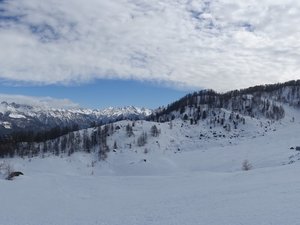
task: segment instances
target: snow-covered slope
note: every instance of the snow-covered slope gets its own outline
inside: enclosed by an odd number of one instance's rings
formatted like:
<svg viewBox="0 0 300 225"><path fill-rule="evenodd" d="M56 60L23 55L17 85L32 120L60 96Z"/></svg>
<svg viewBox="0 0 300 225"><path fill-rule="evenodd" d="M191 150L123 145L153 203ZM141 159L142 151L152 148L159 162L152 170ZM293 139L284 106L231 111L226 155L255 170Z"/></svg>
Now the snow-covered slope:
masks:
<svg viewBox="0 0 300 225"><path fill-rule="evenodd" d="M300 111L285 105L286 115L284 119L277 121L273 121L265 119L258 119L246 116L245 119L245 124L239 124L237 128L229 130L218 124L214 125L208 120L201 121L197 124L192 125L187 121L183 121L178 119L168 123L161 123L142 121L135 121L133 128L133 135L129 138L126 131L126 126L132 122L128 121L121 121L116 123L120 128L107 138L107 144L111 151L102 166L106 167L110 173L118 175L133 175L139 171L135 166L139 167L142 163L142 167L150 161L150 165L155 165L155 168L149 167L147 171L140 172L153 175L164 173L168 174L176 172L205 170L218 172L225 172L240 171L243 160L249 160L255 168L274 167L287 164L297 159L297 151L289 149L292 147L300 146L298 131L300 127ZM147 133L147 143L143 146L138 146L138 140L144 132ZM160 133L158 137L151 136L151 129L153 126L157 127ZM127 172L128 165L132 170L133 174ZM114 150L114 144L118 146Z"/></svg>
<svg viewBox="0 0 300 225"><path fill-rule="evenodd" d="M0 105L0 133L9 133L10 131L25 130L34 130L36 131L48 129L57 126L69 126L77 123L81 127L88 127L92 123L106 123L109 121L114 121L122 119L142 119L151 114L151 110L131 106L120 108L110 108L102 110L96 110L75 108L63 109L57 109L48 107L44 105L39 106L35 105L25 105L13 103L1 102Z"/></svg>
<svg viewBox="0 0 300 225"><path fill-rule="evenodd" d="M256 98L264 98L262 107L255 101L253 106L248 100L253 97L235 98L226 108L202 106L197 112L202 116L196 120L195 108L183 104L182 110L165 111L153 120L166 122L172 114L176 119L164 123L140 120L136 121L124 120L100 127L96 127L73 132L56 139L38 143L23 143L14 146L17 153L22 156L0 160L0 173L2 163L11 165L16 171L22 171L25 175L10 181L0 179L0 220L0 224L11 225L50 225L54 224L69 225L83 224L88 225L204 225L264 225L279 224L298 225L300 218L298 211L300 192L300 156L299 147L300 113L297 94L298 89L282 89L278 99L269 95L260 95ZM272 103L283 110L281 116L275 116L278 111L271 107ZM242 170L245 159L252 167L249 171ZM243 100L243 105L236 108L235 103ZM5 170L2 169L3 178Z"/></svg>
<svg viewBox="0 0 300 225"><path fill-rule="evenodd" d="M89 161L86 157L77 155L69 162L65 159L54 158L42 159L34 159L30 163L26 160L15 161L16 165L26 171L26 175L17 179L13 182L0 180L1 206L0 223L7 225L21 225L26 224L37 225L44 224L77 225L81 224L90 225L100 224L111 225L159 225L163 224L172 225L211 225L228 224L232 225L275 224L281 224L298 225L299 215L300 179L298 175L300 164L294 164L285 166L256 169L247 172L243 171L229 172L192 171L188 173L176 174L165 176L160 175L154 176L106 176L92 175L92 170L101 170L100 166L92 168L87 166Z"/></svg>
<svg viewBox="0 0 300 225"><path fill-rule="evenodd" d="M34 225L42 224L47 225L53 224L70 225L78 224L93 225L97 224L114 225L208 225L231 224L229 225L280 224L298 225L300 217L298 213L300 192L300 177L298 173L300 168L299 153L294 149L289 148L299 145L300 114L298 110L285 106L286 116L280 121L275 122L247 117L244 125L240 124L237 130L226 131L218 126L212 127L205 122L194 125L176 119L172 124L141 121L134 122L133 135L128 139L126 127L130 121L121 121L116 123L120 128L108 137L107 143L111 149L105 161L98 162L96 152L90 154L79 152L68 157L66 153L58 157L43 155L45 157L5 159L17 170L23 171L25 175L12 181L0 180L0 190L1 202L6 204L0 204L0 224L11 225L29 224ZM137 146L137 138L145 131L149 136L145 146ZM249 171L242 171L242 162L247 159L254 167ZM150 131L154 124L161 131L159 137L152 137ZM117 148L113 150L112 146L116 140ZM94 128L87 130L92 133Z"/></svg>

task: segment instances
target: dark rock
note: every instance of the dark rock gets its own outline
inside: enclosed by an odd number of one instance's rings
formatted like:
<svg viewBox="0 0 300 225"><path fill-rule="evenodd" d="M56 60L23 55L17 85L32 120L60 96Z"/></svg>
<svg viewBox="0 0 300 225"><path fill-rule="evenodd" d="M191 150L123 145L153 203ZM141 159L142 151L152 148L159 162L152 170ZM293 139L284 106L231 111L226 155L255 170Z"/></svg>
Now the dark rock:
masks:
<svg viewBox="0 0 300 225"><path fill-rule="evenodd" d="M17 176L24 175L22 172L17 171L15 172L10 173L6 179L8 180L12 180L13 178Z"/></svg>

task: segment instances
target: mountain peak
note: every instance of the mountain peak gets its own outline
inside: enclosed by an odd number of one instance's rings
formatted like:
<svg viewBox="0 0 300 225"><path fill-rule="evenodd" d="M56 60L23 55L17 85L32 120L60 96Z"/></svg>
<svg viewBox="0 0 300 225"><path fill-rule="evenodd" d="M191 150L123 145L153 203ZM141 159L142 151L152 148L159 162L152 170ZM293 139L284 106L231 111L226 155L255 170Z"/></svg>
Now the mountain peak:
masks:
<svg viewBox="0 0 300 225"><path fill-rule="evenodd" d="M150 115L152 111L148 109L140 108L132 106L122 107L117 108L111 107L102 110L98 109L92 109L72 108L68 109L62 108L56 108L44 107L44 104L34 106L22 104L2 102L0 105L0 134L20 130L35 130L35 131L48 129L57 126L70 126L73 124L78 124L82 128L89 127L93 123L100 124L126 119L143 119ZM11 125L9 130L2 124L9 124Z"/></svg>

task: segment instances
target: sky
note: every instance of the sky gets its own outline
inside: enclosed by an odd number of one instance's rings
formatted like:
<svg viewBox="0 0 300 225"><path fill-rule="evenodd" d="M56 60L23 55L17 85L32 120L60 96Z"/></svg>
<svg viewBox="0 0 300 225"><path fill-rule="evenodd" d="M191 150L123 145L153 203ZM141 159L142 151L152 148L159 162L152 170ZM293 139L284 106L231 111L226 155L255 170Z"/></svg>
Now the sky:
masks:
<svg viewBox="0 0 300 225"><path fill-rule="evenodd" d="M183 90L166 87L166 85L153 83L130 80L106 80L104 79L85 84L67 86L59 85L43 85L39 86L29 85L20 85L16 86L0 85L0 100L9 102L13 101L17 103L25 103L37 105L46 103L58 108L65 107L69 108L76 107L98 109L102 109L110 107L134 106L139 107L143 107L151 109L155 109L159 107L170 103L177 100L193 90ZM49 96L47 97L40 97L42 96Z"/></svg>
<svg viewBox="0 0 300 225"><path fill-rule="evenodd" d="M207 88L222 92L234 89L238 89L260 84L282 82L299 78L300 52L300 2L296 0L121 0L49 0L45 1L35 0L0 0L0 75L2 99L10 94L39 99L44 98L51 99L55 102L64 102L85 107L102 108L110 104L114 106L135 105L154 107L165 104L190 91ZM110 95L96 99L94 94L102 94L101 90L112 90ZM157 95L161 98L149 98L151 90L153 96Z"/></svg>

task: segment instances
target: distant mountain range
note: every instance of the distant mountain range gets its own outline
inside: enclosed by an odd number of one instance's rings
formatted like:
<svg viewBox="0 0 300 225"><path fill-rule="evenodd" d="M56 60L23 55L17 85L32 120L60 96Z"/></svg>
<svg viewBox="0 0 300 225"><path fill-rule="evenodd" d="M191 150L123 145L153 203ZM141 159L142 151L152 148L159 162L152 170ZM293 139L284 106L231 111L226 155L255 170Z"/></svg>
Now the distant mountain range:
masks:
<svg viewBox="0 0 300 225"><path fill-rule="evenodd" d="M4 102L0 102L0 134L5 134L10 133L13 131L20 131L29 130L38 131L50 129L57 126L63 127L64 126L71 126L76 124L81 128L86 128L94 124L102 124L127 119L135 120L139 119L143 119L150 115L152 111L148 109L131 106L119 108L115 108L111 107L103 110L83 109L78 108L68 109L61 109L49 108L42 106L37 106Z"/></svg>
<svg viewBox="0 0 300 225"><path fill-rule="evenodd" d="M83 109L78 108L64 109L60 109L48 107L43 104L39 105L31 105L3 102L0 103L0 135L11 133L13 131L44 131L58 126L60 127L78 125L79 129L91 127L91 125L96 126L127 119L134 120L138 120L143 119L158 122L165 122L180 118L186 120L190 120L191 123L197 123L197 121L207 119L220 121L222 116L215 116L222 109L245 116L275 120L281 119L285 117L285 112L283 104L287 104L290 106L300 108L300 80L283 83L251 87L246 89L230 91L225 93L218 93L212 90L203 90L189 94L178 100L166 106L153 110L131 106L120 108L115 108L111 107L103 110Z"/></svg>
<svg viewBox="0 0 300 225"><path fill-rule="evenodd" d="M130 149L134 147L145 147L144 152L156 148L172 149L174 151L181 151L183 141L187 141L185 148L193 147L197 145L202 146L204 142L213 140L212 144L219 140L230 144L234 139L242 137L253 138L259 136L263 136L270 132L275 132L281 123L292 124L296 121L300 121L300 81L293 81L282 84L263 85L241 90L237 90L224 93L218 93L212 90L204 90L190 94L164 107L160 107L155 110L142 109L131 106L122 108L110 108L103 110L79 109L54 109L45 107L24 105L4 102L0 103L0 121L2 136L2 146L0 143L0 156L27 155L35 155L50 152L56 155L66 154L70 155L78 151L95 152L100 160L104 160L110 150L123 149ZM148 135L152 141L152 145L147 144ZM11 135L2 135L11 133L13 131L26 131L15 133ZM59 129L67 126L72 129ZM137 120L147 120L145 123ZM160 135L159 140L153 140ZM130 122L125 119L135 120Z"/></svg>

